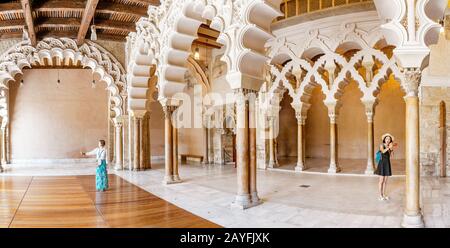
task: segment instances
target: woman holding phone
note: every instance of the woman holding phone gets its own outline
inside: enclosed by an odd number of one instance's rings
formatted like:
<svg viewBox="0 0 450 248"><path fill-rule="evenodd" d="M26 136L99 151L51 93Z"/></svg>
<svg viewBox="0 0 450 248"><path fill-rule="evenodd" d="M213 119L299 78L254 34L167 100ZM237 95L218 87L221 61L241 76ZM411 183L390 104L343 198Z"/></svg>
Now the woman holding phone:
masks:
<svg viewBox="0 0 450 248"><path fill-rule="evenodd" d="M393 153L395 144L394 143L394 138L391 134L387 133L382 136L382 143L380 147L381 158L379 162L376 170L376 174L380 176L379 181L379 193L380 195L379 200L389 200L389 198L386 194L386 188L388 177L392 176L391 163L390 161L392 153Z"/></svg>

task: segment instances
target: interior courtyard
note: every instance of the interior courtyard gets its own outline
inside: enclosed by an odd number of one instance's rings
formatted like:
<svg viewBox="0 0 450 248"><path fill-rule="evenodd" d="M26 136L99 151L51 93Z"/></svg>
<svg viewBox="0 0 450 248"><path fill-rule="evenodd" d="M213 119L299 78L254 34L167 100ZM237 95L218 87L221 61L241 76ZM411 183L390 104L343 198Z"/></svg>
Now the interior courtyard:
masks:
<svg viewBox="0 0 450 248"><path fill-rule="evenodd" d="M38 227L158 227L181 228L259 227L294 228L341 228L450 227L449 131L450 77L450 1L441 0L175 0L0 0L0 228ZM385 133L393 138L393 151L390 156L392 174L387 183L388 200L379 200L379 179L376 156ZM100 192L96 184L100 160L106 161L108 189ZM89 156L100 140L104 141L105 157Z"/></svg>

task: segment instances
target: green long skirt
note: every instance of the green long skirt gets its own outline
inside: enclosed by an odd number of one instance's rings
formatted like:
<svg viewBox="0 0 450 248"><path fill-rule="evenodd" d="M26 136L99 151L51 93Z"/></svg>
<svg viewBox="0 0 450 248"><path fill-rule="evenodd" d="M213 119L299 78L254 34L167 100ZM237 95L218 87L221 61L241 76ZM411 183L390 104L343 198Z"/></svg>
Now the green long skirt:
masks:
<svg viewBox="0 0 450 248"><path fill-rule="evenodd" d="M96 190L99 191L104 191L108 189L108 182L107 167L106 160L101 160L101 164L96 168Z"/></svg>

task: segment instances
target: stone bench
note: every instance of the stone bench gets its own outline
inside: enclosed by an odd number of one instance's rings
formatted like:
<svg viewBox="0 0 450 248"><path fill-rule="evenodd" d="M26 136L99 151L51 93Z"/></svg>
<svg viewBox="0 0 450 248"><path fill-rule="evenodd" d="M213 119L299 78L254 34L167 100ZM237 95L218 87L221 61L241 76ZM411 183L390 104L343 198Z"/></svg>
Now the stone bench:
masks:
<svg viewBox="0 0 450 248"><path fill-rule="evenodd" d="M203 162L203 156L199 155L182 154L181 154L180 153L181 162L185 162L183 163L187 162L187 158L193 158L200 159L200 162Z"/></svg>

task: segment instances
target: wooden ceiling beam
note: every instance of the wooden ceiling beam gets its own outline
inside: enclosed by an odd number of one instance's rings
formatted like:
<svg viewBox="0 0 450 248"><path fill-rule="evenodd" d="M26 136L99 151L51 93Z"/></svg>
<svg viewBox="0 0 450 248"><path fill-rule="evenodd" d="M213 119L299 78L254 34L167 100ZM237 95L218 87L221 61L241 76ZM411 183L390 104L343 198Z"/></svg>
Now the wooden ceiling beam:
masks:
<svg viewBox="0 0 450 248"><path fill-rule="evenodd" d="M80 45L84 43L85 37L87 33L91 23L93 17L94 17L97 6L99 0L88 0L86 4L85 10L84 10L80 28L77 37L77 41L78 45Z"/></svg>
<svg viewBox="0 0 450 248"><path fill-rule="evenodd" d="M21 31L14 31L16 32L12 32L0 33L0 39L21 39L23 35L23 32Z"/></svg>
<svg viewBox="0 0 450 248"><path fill-rule="evenodd" d="M45 30L47 31L42 31L38 33L40 36L51 37L59 38L62 37L73 38L71 39L76 38L77 33L65 31L51 30ZM121 42L125 42L126 40L126 36L121 35L107 34L98 33L97 36L98 36L98 40L108 40Z"/></svg>
<svg viewBox="0 0 450 248"><path fill-rule="evenodd" d="M22 8L21 3L17 2L14 2L10 3L0 3L0 14L13 13L17 12L21 12L22 10Z"/></svg>
<svg viewBox="0 0 450 248"><path fill-rule="evenodd" d="M39 18L35 20L35 26L38 27L52 28L65 27L74 27L78 28L81 24L81 20L77 18ZM103 19L95 19L95 25L97 29L113 30L117 30L129 32L135 32L135 23L129 22L122 22ZM2 28L2 21L0 21L0 31ZM9 26L9 21L3 25Z"/></svg>
<svg viewBox="0 0 450 248"><path fill-rule="evenodd" d="M103 1L99 1L96 11L97 13L116 14L126 14L136 16L138 17L147 16L147 8L137 8L136 6L132 6L115 2ZM40 1L33 5L33 9L36 11L84 11L86 7L82 1L71 1L51 0L46 1Z"/></svg>
<svg viewBox="0 0 450 248"><path fill-rule="evenodd" d="M96 28L100 29L111 30L119 30L128 32L132 32L136 31L136 24L131 22L122 22L109 20L101 19L97 19L96 18L95 23Z"/></svg>
<svg viewBox="0 0 450 248"><path fill-rule="evenodd" d="M158 0L127 0L130 2L138 4L143 4L149 6L149 5L158 6L160 5L160 1Z"/></svg>
<svg viewBox="0 0 450 248"><path fill-rule="evenodd" d="M23 28L25 24L23 19L18 19L14 20L5 20L1 21L0 19L0 30L18 29L22 29Z"/></svg>
<svg viewBox="0 0 450 248"><path fill-rule="evenodd" d="M29 38L32 46L35 46L37 43L36 35L34 27L33 18L31 10L30 1L28 0L21 0L21 3L26 24Z"/></svg>
<svg viewBox="0 0 450 248"><path fill-rule="evenodd" d="M124 14L133 15L139 17L147 16L147 9L145 8L137 8L136 6L132 6L118 3L105 1L101 1L98 5L97 10L98 13L109 14Z"/></svg>

